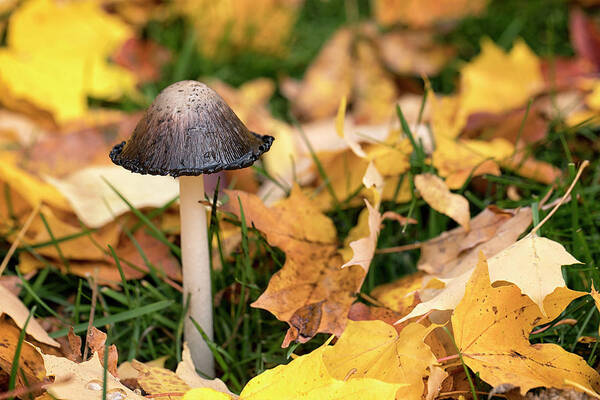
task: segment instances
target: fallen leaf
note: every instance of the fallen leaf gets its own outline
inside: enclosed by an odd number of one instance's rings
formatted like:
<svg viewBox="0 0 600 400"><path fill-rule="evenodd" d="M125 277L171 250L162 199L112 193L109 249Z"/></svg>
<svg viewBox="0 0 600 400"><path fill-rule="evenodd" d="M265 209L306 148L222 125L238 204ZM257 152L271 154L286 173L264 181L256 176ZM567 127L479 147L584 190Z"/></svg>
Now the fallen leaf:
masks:
<svg viewBox="0 0 600 400"><path fill-rule="evenodd" d="M54 383L46 387L48 393L56 398L64 400L77 400L81 399L98 400L102 400L104 369L101 364L98 354L95 352L90 360L80 363L76 363L65 358L51 355L42 354L44 366L48 377L54 376ZM106 374L107 397L119 395L130 400L144 400L144 397L137 394L122 384L111 374Z"/></svg>
<svg viewBox="0 0 600 400"><path fill-rule="evenodd" d="M71 361L78 362L82 362L82 338L74 333L74 328L71 326L67 335L66 346L61 346L61 348L65 354L65 357Z"/></svg>
<svg viewBox="0 0 600 400"><path fill-rule="evenodd" d="M35 251L39 254L59 260L65 259L72 260L102 260L107 258L104 248L97 246L97 243L117 247L121 228L115 221L87 234L84 227L79 224L73 225L62 220L61 217L66 219L67 216L46 206L42 206L39 213L34 219L23 238L23 242L30 245L37 245ZM9 236L10 240L14 240L16 233ZM60 241L54 245L54 241Z"/></svg>
<svg viewBox="0 0 600 400"><path fill-rule="evenodd" d="M352 66L351 49L353 37L352 31L348 29L341 29L336 32L333 37L324 44L319 54L306 71L302 82L295 93L287 93L292 103L292 110L299 118L307 120L316 120L335 115L341 97L350 95L352 85Z"/></svg>
<svg viewBox="0 0 600 400"><path fill-rule="evenodd" d="M372 321L379 320L393 326L398 333L405 327L400 324L396 325L392 325L403 315L395 311L385 307L369 306L363 303L357 302L351 306L348 315L348 319L352 321Z"/></svg>
<svg viewBox="0 0 600 400"><path fill-rule="evenodd" d="M187 392L190 388L185 382L172 371L164 368L154 367L150 367L136 360L132 360L132 366L139 372L137 380L144 392L150 395L160 395L172 399L180 399L183 397L183 393ZM181 395L177 395L176 393L181 393Z"/></svg>
<svg viewBox="0 0 600 400"><path fill-rule="evenodd" d="M591 291L591 295L594 300L595 304L597 309L600 310L600 293L595 289L593 285L592 286ZM600 332L600 325L599 327L599 334Z"/></svg>
<svg viewBox="0 0 600 400"><path fill-rule="evenodd" d="M424 390L423 378L428 375L427 369L437 363L436 358L424 340L436 326L425 327L416 323L408 324L398 335L394 327L381 321L350 321L342 335L334 345L325 350L322 357L327 370L332 377L340 380L350 376L349 381L356 379L367 378L376 379L387 383L402 384L396 394L396 398L420 400Z"/></svg>
<svg viewBox="0 0 600 400"><path fill-rule="evenodd" d="M468 283L464 298L454 311L452 321L456 343L466 364L486 382L494 387L507 382L520 387L522 396L533 387L571 388L564 380L570 380L590 390L600 390L600 376L580 356L568 352L557 344L531 344L528 337L532 327L552 321L557 317L571 301L586 294L582 292L575 292L563 287L558 289L544 301L545 316L540 312L540 308L527 297L521 294L519 288L513 285L492 288L485 258L482 256L474 273Z"/></svg>
<svg viewBox="0 0 600 400"><path fill-rule="evenodd" d="M399 320L401 322L416 316L422 315L432 310L451 310L455 308L464 296L466 284L472 274L481 253L495 256L514 243L531 222L531 210L527 208L517 210L513 217L505 221L496 231L492 239L482 242L456 258L449 257L447 261L439 266L444 270L435 277L446 284L445 288L426 292L420 292L422 302L417 305L410 313ZM455 230L454 234L442 235L441 248L443 248L445 243L451 243L454 239L459 240L461 234ZM426 251L431 251L428 257L435 258L435 239L431 240L433 247ZM498 262L498 268L503 268L502 264ZM482 222L482 218L478 221L478 225ZM451 246L449 254L453 253Z"/></svg>
<svg viewBox="0 0 600 400"><path fill-rule="evenodd" d="M232 394L222 380L217 378L210 380L199 376L193 363L187 342L184 341L182 353L182 360L178 363L175 374L191 388L209 388L227 394Z"/></svg>
<svg viewBox="0 0 600 400"><path fill-rule="evenodd" d="M237 399L237 396L234 397L219 391L209 388L194 388L187 391L183 397L183 400L226 400Z"/></svg>
<svg viewBox="0 0 600 400"><path fill-rule="evenodd" d="M402 31L395 31L382 35L377 42L381 56L386 66L399 75L433 76L438 74L444 66L454 55L455 51L452 47L435 42L434 32L421 30L415 31L404 30Z"/></svg>
<svg viewBox="0 0 600 400"><path fill-rule="evenodd" d="M407 275L391 283L380 285L376 287L371 291L370 295L375 299L385 306L403 315L408 314L415 306L418 301L417 291L422 288L424 275L421 271L413 274Z"/></svg>
<svg viewBox="0 0 600 400"><path fill-rule="evenodd" d="M253 226L264 234L270 245L278 247L286 253L286 261L282 269L273 275L265 292L254 302L251 306L268 310L280 320L288 323L290 327L283 343L284 348L293 340L306 342L319 332L332 333L340 336L346 324L348 311L365 276L364 270L358 267L338 268L344 263L337 251L337 235L332 221L319 211L309 199L301 193L300 187L294 186L290 197L267 209L257 196L237 191L226 191L229 201L222 209L231 212L240 217L242 207L248 226Z"/></svg>
<svg viewBox="0 0 600 400"><path fill-rule="evenodd" d="M425 242L421 248L421 255L418 262L418 269L428 273L443 276L451 276L457 272L464 272L459 264L471 264L466 268L470 268L477 263L479 251L483 251L490 257L514 243L522 233L531 223L531 208L521 208L517 210L504 210L493 207L488 207L470 220L471 231L467 231L462 227L455 228Z"/></svg>
<svg viewBox="0 0 600 400"><path fill-rule="evenodd" d="M457 222L468 231L470 228L469 202L463 196L451 193L442 179L432 173L418 174L414 178L415 186L425 201L435 210L449 216Z"/></svg>
<svg viewBox="0 0 600 400"><path fill-rule="evenodd" d="M367 400L372 399L395 399L397 391L406 384L389 383L376 378L362 377L354 377L352 373L348 377L336 378L330 374L329 369L324 360L324 356L330 348L327 343L308 354L296 358L287 365L282 365L266 371L255 377L245 386L240 395L240 399L263 399L286 398L323 399L358 398Z"/></svg>
<svg viewBox="0 0 600 400"><path fill-rule="evenodd" d="M373 124L387 122L394 113L395 107L394 103L398 95L393 75L386 70L380 63L376 46L369 41L364 39L357 38L354 47L355 58L352 64L354 82L352 95L354 99L353 117L357 123L368 123Z"/></svg>
<svg viewBox="0 0 600 400"><path fill-rule="evenodd" d="M509 142L504 139L493 139L492 141L466 140L457 140L451 139L441 136L435 135L436 147L432 157L433 161L433 165L438 171L441 177L445 178L446 185L451 189L459 189L472 177L479 176L487 174L499 176L501 173L497 160L501 160L512 155L514 148Z"/></svg>
<svg viewBox="0 0 600 400"><path fill-rule="evenodd" d="M40 109L50 112L59 124L85 116L88 109L87 95L110 100L134 91L135 80L132 74L120 67L108 64L105 59L132 34L130 27L102 10L100 3L90 0L60 4L50 0L33 0L21 5L11 16L7 40L8 46L0 51L0 86L4 92L3 101L9 107L24 99Z"/></svg>
<svg viewBox="0 0 600 400"><path fill-rule="evenodd" d="M40 179L17 165L17 157L15 153L3 152L0 155L0 180L6 183L13 190L19 194L32 208L42 203L48 204L62 210L69 210L70 208L66 200L56 188Z"/></svg>
<svg viewBox="0 0 600 400"><path fill-rule="evenodd" d="M593 20L586 15L581 8L575 7L570 10L569 19L569 29L571 42L578 55L588 60L593 63L596 69L600 68L600 30Z"/></svg>
<svg viewBox="0 0 600 400"><path fill-rule="evenodd" d="M150 267L155 268L159 277L167 277L181 282L182 277L179 262L171 253L169 247L143 230L138 230L134 235L134 239L139 247L124 234L118 242L115 251L120 260L121 268L126 279L140 279L148 272ZM84 277L96 277L98 284L117 286L122 283L122 279L113 257L101 251L101 258L97 260L92 258L84 261L68 260L68 268L59 257L44 262L29 253L23 252L19 254L19 270L24 273L47 267L48 262L64 272ZM140 253L139 248L143 249L144 257Z"/></svg>
<svg viewBox="0 0 600 400"><path fill-rule="evenodd" d="M423 27L447 20L457 19L466 16L479 13L484 10L487 4L487 0L429 0L425 1L419 0L374 0L374 12L377 22L385 26L401 23L416 27Z"/></svg>
<svg viewBox="0 0 600 400"><path fill-rule="evenodd" d="M339 268L345 268L354 265L360 265L364 270L367 273L376 249L378 235L379 235L382 218L378 210L371 205L366 199L365 202L367 211L368 229L365 236L352 241L347 240L348 244L347 244L352 250L352 257ZM351 232L352 236L363 235L363 232L358 232Z"/></svg>
<svg viewBox="0 0 600 400"><path fill-rule="evenodd" d="M494 282L499 281L505 281L513 283L536 304L540 307L542 314L546 315L544 299L558 288L566 286L563 276L561 266L581 263L565 250L562 245L549 239L530 234L492 257L488 260L490 281Z"/></svg>
<svg viewBox="0 0 600 400"><path fill-rule="evenodd" d="M97 354L104 368L104 363L105 355L107 334L92 326L88 331L86 339L86 344L93 354ZM113 344L108 347L107 364L106 368L111 375L118 377L117 367L118 359L118 352L115 344Z"/></svg>
<svg viewBox="0 0 600 400"><path fill-rule="evenodd" d="M98 228L112 221L118 216L130 210L129 206L120 198L119 193L135 208L153 207L160 208L179 195L179 184L175 179L165 176L153 176L136 174L117 166L106 166L104 167L90 167L82 169L62 179L58 179L47 176L46 181L56 188L68 201L79 219L87 226L91 228Z"/></svg>
<svg viewBox="0 0 600 400"><path fill-rule="evenodd" d="M215 2L208 0L195 1L187 0L176 0L175 7L190 20L195 30L198 46L204 54L210 57L217 58L227 57L238 52L250 50L266 54L283 55L286 51L285 45L297 16L297 11L303 2L290 0L281 1L263 0L256 1L240 0L236 1L230 0Z"/></svg>
<svg viewBox="0 0 600 400"><path fill-rule="evenodd" d="M427 392L425 400L432 400L438 397L442 388L443 381L450 375L444 369L438 366L431 366L430 369L430 374L427 380Z"/></svg>
<svg viewBox="0 0 600 400"><path fill-rule="evenodd" d="M19 328L23 329L30 312L17 296L11 292L2 285L0 285L0 299L3 299L0 303L0 316L5 315L11 318ZM36 340L49 346L60 347L59 343L52 339L35 318L32 317L27 325L26 333L31 336Z"/></svg>
<svg viewBox="0 0 600 400"><path fill-rule="evenodd" d="M540 92L544 86L539 59L525 43L520 40L516 42L510 52L506 53L489 39L484 39L481 43L481 53L462 68L460 83L461 91L460 98L461 112L467 115L477 112L488 112L497 113L507 111L522 106L531 98Z"/></svg>
<svg viewBox="0 0 600 400"><path fill-rule="evenodd" d="M114 62L134 73L140 83L145 83L159 80L162 67L171 60L171 55L168 49L150 40L143 40L133 37L123 43L121 47L113 57Z"/></svg>
<svg viewBox="0 0 600 400"><path fill-rule="evenodd" d="M17 387L30 387L43 381L46 376L46 371L39 353L34 346L24 340L21 345L20 354L18 361L18 369L16 377ZM0 369L10 374L12 369L15 355L19 341L20 329L13 324L12 322L5 318L0 318L0 332L2 332L0 339Z"/></svg>

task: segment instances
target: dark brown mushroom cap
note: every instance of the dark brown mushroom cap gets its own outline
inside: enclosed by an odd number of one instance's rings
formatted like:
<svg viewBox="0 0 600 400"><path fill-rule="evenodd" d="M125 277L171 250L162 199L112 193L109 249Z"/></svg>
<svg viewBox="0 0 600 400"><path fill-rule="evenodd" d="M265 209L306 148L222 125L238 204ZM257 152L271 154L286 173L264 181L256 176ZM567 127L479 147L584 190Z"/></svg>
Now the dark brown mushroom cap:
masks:
<svg viewBox="0 0 600 400"><path fill-rule="evenodd" d="M226 169L238 169L250 166L260 155L269 150L274 138L267 135L260 135L249 131L225 102L217 93L201 82L188 80L175 83L164 89L156 98L136 127L130 139L115 146L110 153L111 161L135 173L172 176L210 174Z"/></svg>

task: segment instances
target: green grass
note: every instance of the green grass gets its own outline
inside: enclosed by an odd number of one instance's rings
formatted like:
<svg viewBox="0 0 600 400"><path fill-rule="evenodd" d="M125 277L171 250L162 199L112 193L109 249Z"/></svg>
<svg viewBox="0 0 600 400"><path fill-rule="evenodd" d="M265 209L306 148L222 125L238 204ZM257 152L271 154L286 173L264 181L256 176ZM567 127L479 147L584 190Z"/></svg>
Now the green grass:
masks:
<svg viewBox="0 0 600 400"><path fill-rule="evenodd" d="M269 312L249 307L265 289L270 277L285 263L285 256L279 249L273 248L256 231L242 224L242 246L231 255L223 254L219 220L212 215L210 233L216 239L222 268L213 274L213 291L220 296L214 311L214 348L218 358L218 375L237 393L250 378L264 370L289 361L290 352L307 353L325 341L327 335L319 335L308 343L285 349L280 347L287 325L275 319ZM164 87L175 80L212 76L236 86L256 77L276 78L281 74L300 77L323 43L346 20L343 0L307 0L292 36L289 55L285 60L243 53L227 60L211 61L197 52L187 26L180 18L163 23L151 22L143 33L174 51L174 62L165 68L162 81L143 87L148 102ZM562 196L574 174L574 166L586 158L592 162L573 192L574 201L565 204L541 230L541 234L562 244L584 264L564 268L564 274L570 288L588 291L592 281L600 288L600 200L600 161L598 156L598 132L585 125L573 132L555 121L550 127L547 138L530 148L537 158L550 162L566 172L567 178L556 186L549 202ZM93 325L108 332L109 342L117 345L121 361L134 358L144 361L168 355L167 366L172 369L180 358L184 308L181 293L163 281L148 264L152 272L142 279L124 282L122 290L104 287L99 290ZM537 53L548 55L572 55L566 28L567 3L559 0L543 1L495 0L484 15L463 20L443 40L458 47L458 57L432 81L436 91L453 91L460 64L478 54L480 36L488 36L508 48L516 37L522 36ZM17 250L30 252L49 265L28 282L23 282L22 298L30 309L37 305L36 317L57 317L64 325L71 324L81 333L86 329L91 308L93 290L89 280L62 273L48 264L38 252L41 247L60 247L60 243L91 233L83 228L81 234L62 238L50 233L51 241L33 246L25 246ZM537 205L549 187L504 171L501 177L485 177L483 191L477 191L473 185L466 186L463 193L470 201L473 216L492 203L507 208ZM457 225L450 218L436 212L415 196L414 201L403 204L384 202L383 209L409 215L420 221L401 230L396 222L386 223L381 232L378 247L383 248L427 240ZM586 297L574 302L559 318L576 318L578 325L552 328L531 337L536 342L557 343L584 356L595 367L598 359L597 345L579 344L578 338L582 336L598 337L599 314L590 298ZM366 294L378 285L391 282L416 270L419 250L401 253L376 255L362 289ZM153 222L169 205L149 212L132 209L133 232L140 228L168 245L175 256L181 254L177 241ZM359 208L346 208L347 199L338 199L338 207L330 215L336 225L340 238L345 237L358 218ZM288 102L277 92L271 101L272 111L279 116L288 116ZM410 168L413 174L428 168L421 154L415 154ZM519 188L521 200L509 200L506 195L510 185ZM138 109L145 106L129 100L116 105L125 110ZM368 2L360 1L361 16L368 14ZM8 273L15 273L16 258L11 263ZM540 210L538 219L542 219L549 210ZM106 254L115 257L114 250L106 247ZM53 334L57 336L66 333L64 329Z"/></svg>

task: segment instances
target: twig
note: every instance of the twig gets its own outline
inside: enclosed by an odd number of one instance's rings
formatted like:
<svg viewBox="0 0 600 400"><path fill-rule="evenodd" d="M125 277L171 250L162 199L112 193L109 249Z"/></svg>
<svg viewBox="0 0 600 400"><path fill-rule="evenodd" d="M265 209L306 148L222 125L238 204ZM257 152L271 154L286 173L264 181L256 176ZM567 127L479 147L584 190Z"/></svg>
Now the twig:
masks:
<svg viewBox="0 0 600 400"><path fill-rule="evenodd" d="M578 321L575 319L568 318L559 321L554 324L548 324L547 326L543 327L531 332L531 335L538 334L543 332L553 327L556 327L562 325L576 325Z"/></svg>
<svg viewBox="0 0 600 400"><path fill-rule="evenodd" d="M568 189L559 202L542 221L535 226L532 230L529 235L534 235L537 230L549 220L552 216L564 202L570 194L573 189L575 185L578 181L584 169L589 165L589 161L585 160L580 166L578 171L576 175Z"/></svg>
<svg viewBox="0 0 600 400"><path fill-rule="evenodd" d="M421 248L425 243L414 243L410 244L407 244L407 245L391 247L387 248L379 249L375 250L376 254L383 254L399 252Z"/></svg>
<svg viewBox="0 0 600 400"><path fill-rule="evenodd" d="M22 240L26 232L29 228L35 217L38 213L42 203L38 203L34 208L21 229L18 234L8 251L0 265L0 276L1 276L13 254Z"/></svg>

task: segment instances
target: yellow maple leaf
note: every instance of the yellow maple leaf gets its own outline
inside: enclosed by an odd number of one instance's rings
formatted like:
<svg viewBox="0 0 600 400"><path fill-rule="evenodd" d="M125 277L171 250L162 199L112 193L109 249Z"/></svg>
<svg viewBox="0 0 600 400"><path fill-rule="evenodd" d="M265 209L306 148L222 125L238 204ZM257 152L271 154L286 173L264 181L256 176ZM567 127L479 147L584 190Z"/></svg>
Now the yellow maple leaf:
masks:
<svg viewBox="0 0 600 400"><path fill-rule="evenodd" d="M321 400L347 398L358 398L368 400L386 399L391 400L396 398L396 392L404 384L390 383L375 378L361 377L347 379L334 377L329 371L324 361L324 355L329 349L326 344L306 355L298 357L288 364L279 366L264 372L251 380L244 388L240 395L240 400L281 399L292 399Z"/></svg>
<svg viewBox="0 0 600 400"><path fill-rule="evenodd" d="M524 105L529 99L539 93L544 85L539 59L522 39L516 42L510 52L506 53L492 41L488 39L483 39L481 45L481 53L470 62L462 69L460 82L461 90L460 111L467 115L477 112L500 113Z"/></svg>
<svg viewBox="0 0 600 400"><path fill-rule="evenodd" d="M557 317L571 301L586 294L563 288L557 289L543 301L547 316L540 314L540 308L526 296L521 295L519 288L513 285L491 287L486 258L481 256L475 271L467 284L465 296L453 313L452 320L456 342L466 364L486 382L493 386L509 383L519 387L522 395L532 388L541 387L570 388L569 382L573 382L587 389L597 391L600 387L600 375L579 356L568 352L557 344L530 344L528 336L534 326L547 323Z"/></svg>
<svg viewBox="0 0 600 400"><path fill-rule="evenodd" d="M298 357L287 365L283 365L267 371L251 380L242 391L240 399L261 399L284 398L319 399L356 398L367 399L420 399L424 389L423 378L428 375L427 369L436 363L436 359L428 345L424 344L424 339L436 326L425 327L418 324L410 324L398 335L393 327L381 321L349 321L348 326L336 344L332 346L324 345L309 354Z"/></svg>
<svg viewBox="0 0 600 400"><path fill-rule="evenodd" d="M427 369L437 363L436 358L428 345L424 343L424 338L438 326L432 325L428 327L415 323L408 324L398 335L394 327L382 321L349 321L346 329L335 345L327 349L322 356L328 371L334 378L351 380L363 378L370 378L389 383L404 384L396 393L396 398L420 400L424 389L423 378L428 375Z"/></svg>
<svg viewBox="0 0 600 400"><path fill-rule="evenodd" d="M106 60L132 33L131 29L121 21L103 11L100 2L89 0L64 3L52 0L30 0L19 7L11 17L7 40L8 47L0 51L0 87L6 95L2 101L9 106L24 100L43 110L51 112L58 124L83 117L87 111L87 95L111 100L134 91L135 79L132 73L118 66L108 64Z"/></svg>

